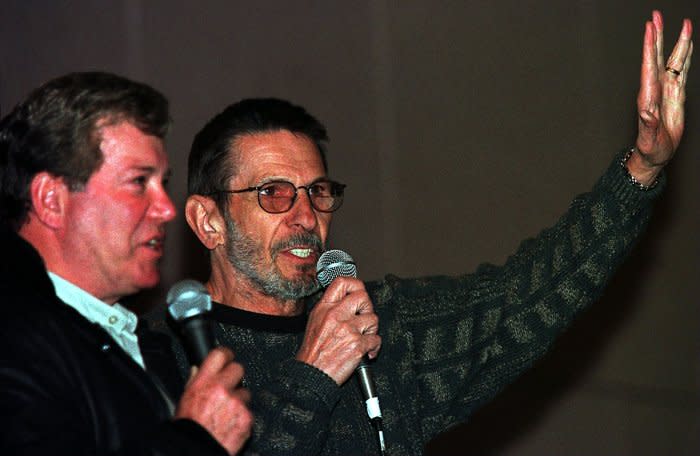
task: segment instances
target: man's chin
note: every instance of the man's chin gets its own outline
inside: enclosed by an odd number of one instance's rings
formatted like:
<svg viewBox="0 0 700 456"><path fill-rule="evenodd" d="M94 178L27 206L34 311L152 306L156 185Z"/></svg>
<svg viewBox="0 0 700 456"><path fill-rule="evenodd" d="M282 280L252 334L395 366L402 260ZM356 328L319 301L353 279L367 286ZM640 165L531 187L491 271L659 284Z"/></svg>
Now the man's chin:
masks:
<svg viewBox="0 0 700 456"><path fill-rule="evenodd" d="M295 265L297 266L285 267L277 267L276 275L277 275L279 279L294 285L300 285L311 284L317 281L315 269L315 265Z"/></svg>
<svg viewBox="0 0 700 456"><path fill-rule="evenodd" d="M152 270L141 274L133 280L132 285L134 289L134 293L153 288L157 286L160 282L161 277L158 270Z"/></svg>
<svg viewBox="0 0 700 456"><path fill-rule="evenodd" d="M302 299L311 295L318 291L321 287L315 277L291 280L287 279L276 283L267 283L264 290L265 293L280 299L289 300L295 300Z"/></svg>

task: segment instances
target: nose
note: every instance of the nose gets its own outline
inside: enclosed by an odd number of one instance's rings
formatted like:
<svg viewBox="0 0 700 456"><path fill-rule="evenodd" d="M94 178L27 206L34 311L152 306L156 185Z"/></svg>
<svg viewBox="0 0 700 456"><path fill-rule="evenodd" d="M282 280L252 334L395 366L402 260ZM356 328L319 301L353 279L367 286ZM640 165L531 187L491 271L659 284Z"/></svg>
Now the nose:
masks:
<svg viewBox="0 0 700 456"><path fill-rule="evenodd" d="M302 227L308 231L312 230L317 227L318 222L317 215L311 204L311 201L308 192L305 188L300 187L297 191L297 197L292 207L288 213L289 214L288 219L290 225L297 225Z"/></svg>
<svg viewBox="0 0 700 456"><path fill-rule="evenodd" d="M149 210L149 215L153 218L162 220L164 222L168 222L174 219L176 215L176 209L171 199L164 188L161 188L155 191Z"/></svg>

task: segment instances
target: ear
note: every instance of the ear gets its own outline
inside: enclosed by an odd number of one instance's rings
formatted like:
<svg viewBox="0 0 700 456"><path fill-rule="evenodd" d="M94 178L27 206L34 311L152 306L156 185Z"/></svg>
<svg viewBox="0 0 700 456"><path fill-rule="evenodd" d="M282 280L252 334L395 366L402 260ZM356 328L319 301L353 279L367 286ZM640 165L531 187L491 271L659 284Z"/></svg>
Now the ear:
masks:
<svg viewBox="0 0 700 456"><path fill-rule="evenodd" d="M67 202L70 192L62 177L56 177L47 172L40 172L33 177L30 185L31 213L42 223L50 228L57 229L63 226Z"/></svg>
<svg viewBox="0 0 700 456"><path fill-rule="evenodd" d="M224 219L213 199L199 195L191 195L187 200L185 206L185 217L188 224L200 241L207 249L212 250L219 246L225 244L226 232L226 227Z"/></svg>

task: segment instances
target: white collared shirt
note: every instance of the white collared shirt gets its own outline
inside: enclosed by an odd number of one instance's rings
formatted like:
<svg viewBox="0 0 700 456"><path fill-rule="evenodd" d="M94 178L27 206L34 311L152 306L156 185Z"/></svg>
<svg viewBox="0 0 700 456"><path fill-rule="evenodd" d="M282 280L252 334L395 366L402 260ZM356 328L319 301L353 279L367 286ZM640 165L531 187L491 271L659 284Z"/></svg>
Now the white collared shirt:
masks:
<svg viewBox="0 0 700 456"><path fill-rule="evenodd" d="M118 303L110 305L98 299L84 290L59 276L49 271L49 276L53 283L58 297L67 304L72 307L88 320L101 326L128 355L138 364L145 369L143 358L138 343L138 338L135 332L138 321L137 316L132 312Z"/></svg>

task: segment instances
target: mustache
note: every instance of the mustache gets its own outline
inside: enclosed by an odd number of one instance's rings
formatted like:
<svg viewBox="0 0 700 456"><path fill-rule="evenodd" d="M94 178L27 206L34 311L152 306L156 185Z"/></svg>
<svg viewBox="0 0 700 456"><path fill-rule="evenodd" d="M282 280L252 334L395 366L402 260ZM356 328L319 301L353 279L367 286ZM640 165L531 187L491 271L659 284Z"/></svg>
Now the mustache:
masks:
<svg viewBox="0 0 700 456"><path fill-rule="evenodd" d="M294 247L301 246L301 245L310 247L318 253L324 250L324 246L319 236L310 232L303 232L292 235L288 238L279 241L272 246L272 253L274 257L281 251Z"/></svg>

